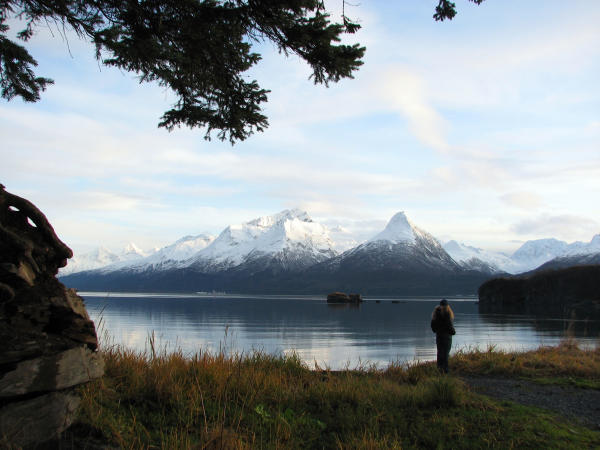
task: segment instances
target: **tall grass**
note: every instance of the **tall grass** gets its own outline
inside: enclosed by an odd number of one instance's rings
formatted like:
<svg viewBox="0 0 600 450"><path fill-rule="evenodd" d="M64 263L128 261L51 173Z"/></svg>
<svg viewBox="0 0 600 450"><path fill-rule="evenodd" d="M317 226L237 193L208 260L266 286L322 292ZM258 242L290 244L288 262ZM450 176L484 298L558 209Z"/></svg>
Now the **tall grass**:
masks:
<svg viewBox="0 0 600 450"><path fill-rule="evenodd" d="M517 376L537 378L548 377L569 377L585 379L600 382L600 346L593 349L581 349L573 339L566 339L556 346L543 346L535 350L523 352L509 352L490 346L485 350L474 349L460 350L452 356L452 368L460 374Z"/></svg>
<svg viewBox="0 0 600 450"><path fill-rule="evenodd" d="M149 351L141 353L117 346L105 347L106 375L82 388L83 400L79 418L78 447L85 447L87 441L95 440L120 448L208 449L283 448L462 448L485 447L573 448L600 445L600 433L576 427L546 413L502 404L471 393L457 377L440 376L432 364L391 365L387 370L310 370L297 355L277 356L255 352L246 355L204 352L188 357L179 352L168 353L157 349L151 336ZM486 366L491 354L509 369L515 365L511 358L522 357L491 350L487 352L458 353L450 363L464 372ZM550 350L541 349L538 353L532 352L518 366L546 369L541 362ZM597 351L582 351L585 358L597 360ZM575 365L564 361L563 367Z"/></svg>

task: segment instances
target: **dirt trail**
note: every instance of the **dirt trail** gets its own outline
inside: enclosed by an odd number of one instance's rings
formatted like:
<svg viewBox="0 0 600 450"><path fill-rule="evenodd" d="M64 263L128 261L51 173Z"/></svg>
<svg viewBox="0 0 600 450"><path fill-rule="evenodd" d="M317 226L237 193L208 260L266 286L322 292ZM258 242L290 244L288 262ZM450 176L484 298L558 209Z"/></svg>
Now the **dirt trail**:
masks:
<svg viewBox="0 0 600 450"><path fill-rule="evenodd" d="M600 430L600 391L592 389L585 389L569 386L545 385L526 380L510 378L476 377L461 376L461 379L475 392L504 400L508 400L525 405L543 408L556 412L567 418L578 422L595 430Z"/></svg>

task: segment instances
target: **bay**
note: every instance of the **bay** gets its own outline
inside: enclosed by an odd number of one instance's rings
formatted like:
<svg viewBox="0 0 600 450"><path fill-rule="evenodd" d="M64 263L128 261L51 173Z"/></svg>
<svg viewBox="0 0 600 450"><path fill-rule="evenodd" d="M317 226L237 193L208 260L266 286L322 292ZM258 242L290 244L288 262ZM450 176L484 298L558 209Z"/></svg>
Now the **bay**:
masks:
<svg viewBox="0 0 600 450"><path fill-rule="evenodd" d="M247 354L256 350L272 354L287 354L294 352L311 367L337 369L373 366L384 368L391 362L427 361L435 359L435 338L430 328L431 313L440 298L367 299L359 306L327 304L324 298L305 296L271 296L109 293L79 292L85 301L90 317L96 323L102 346L119 345L141 352L150 352L149 338L153 336L155 348L167 352L180 350L186 355L207 351L231 354ZM582 320L522 315L479 314L476 298L449 298L455 317L456 336L453 341L453 350L493 347L508 350L525 350L558 343L567 336L575 338L585 347L598 345L600 325L597 320Z"/></svg>

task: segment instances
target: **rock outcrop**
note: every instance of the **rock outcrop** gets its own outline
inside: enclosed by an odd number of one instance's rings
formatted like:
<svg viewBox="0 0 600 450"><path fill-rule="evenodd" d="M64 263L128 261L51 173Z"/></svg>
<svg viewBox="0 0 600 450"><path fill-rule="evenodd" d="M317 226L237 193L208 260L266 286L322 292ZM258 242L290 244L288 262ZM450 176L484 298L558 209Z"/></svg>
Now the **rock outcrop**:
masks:
<svg viewBox="0 0 600 450"><path fill-rule="evenodd" d="M480 311L485 313L504 312L559 315L563 317L573 316L580 318L600 316L600 265L589 265L556 270L549 270L528 275L492 279L482 284L479 289L479 302Z"/></svg>
<svg viewBox="0 0 600 450"><path fill-rule="evenodd" d="M357 304L363 301L361 294L347 294L340 292L333 292L327 295L327 303L355 303Z"/></svg>
<svg viewBox="0 0 600 450"><path fill-rule="evenodd" d="M0 185L0 444L6 443L16 446L26 446L38 444L54 437L70 425L80 400L75 391L76 386L101 376L104 369L103 361L97 352L97 339L94 324L89 318L82 300L74 290L68 289L56 279L57 272L72 255L71 250L59 240L45 216L29 201L9 193Z"/></svg>

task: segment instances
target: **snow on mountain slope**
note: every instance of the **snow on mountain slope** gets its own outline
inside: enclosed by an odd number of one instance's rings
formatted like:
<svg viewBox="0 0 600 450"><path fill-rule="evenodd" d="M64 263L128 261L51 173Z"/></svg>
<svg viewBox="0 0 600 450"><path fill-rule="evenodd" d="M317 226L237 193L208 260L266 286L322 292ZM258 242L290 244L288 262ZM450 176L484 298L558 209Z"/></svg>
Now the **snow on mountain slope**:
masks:
<svg viewBox="0 0 600 450"><path fill-rule="evenodd" d="M600 264L600 252L594 252L596 253L581 254L558 257L551 260L536 268L533 272L548 270L556 270L575 266L590 265L596 265Z"/></svg>
<svg viewBox="0 0 600 450"><path fill-rule="evenodd" d="M585 255L600 253L600 235L595 235L589 243L577 241L570 244L556 239L543 239L527 241L518 250L514 252L511 258L514 263L514 269L513 273L525 272L536 268L547 262L557 258L572 256Z"/></svg>
<svg viewBox="0 0 600 450"><path fill-rule="evenodd" d="M195 236L185 236L174 243L159 249L146 257L133 260L121 260L101 268L100 270L105 273L121 270L138 271L166 269L180 267L185 267L188 260L200 251L208 246L216 238L207 234L202 234Z"/></svg>
<svg viewBox="0 0 600 450"><path fill-rule="evenodd" d="M448 252L451 257L466 268L472 268L478 270L484 270L491 273L505 271L510 273L515 264L510 257L502 253L491 252L451 240L443 245L444 249Z"/></svg>
<svg viewBox="0 0 600 450"><path fill-rule="evenodd" d="M402 268L406 270L417 270L432 269L446 271L453 271L460 270L460 266L456 263L431 234L415 226L409 221L404 212L399 212L391 218L384 230L366 242L340 255L332 264L340 266L348 265L357 266L363 265L369 269L378 268Z"/></svg>
<svg viewBox="0 0 600 450"><path fill-rule="evenodd" d="M335 255L334 245L329 236L329 230L323 225L313 222L306 212L296 209L283 211L275 215L261 217L246 223L228 226L209 246L194 256L192 265L200 270L207 271L223 270L267 256L283 258L287 260L295 260L301 266L322 261Z"/></svg>
<svg viewBox="0 0 600 450"><path fill-rule="evenodd" d="M392 217L383 231L379 233L367 242L388 241L395 244L403 242L406 243L415 243L417 234L423 235L423 232L412 225L409 221L404 212L399 212Z"/></svg>
<svg viewBox="0 0 600 450"><path fill-rule="evenodd" d="M444 249L450 254L455 261L460 262L464 262L469 260L473 258L479 258L483 252L483 250L475 247L469 246L463 243L459 243L455 240L451 240L443 244Z"/></svg>
<svg viewBox="0 0 600 450"><path fill-rule="evenodd" d="M433 259L438 259L442 260L446 263L455 264L441 245L433 235L415 226L406 216L404 212L399 212L392 217L386 226L384 230L369 240L366 244L381 243L385 245L396 245L401 244L405 246L418 247L424 249L427 256Z"/></svg>
<svg viewBox="0 0 600 450"><path fill-rule="evenodd" d="M555 257L563 254L567 251L568 243L561 241L551 238L553 239L543 239L527 241L517 250L512 254L512 259L521 265L539 265Z"/></svg>
<svg viewBox="0 0 600 450"><path fill-rule="evenodd" d="M491 252L452 241L447 242L444 247L451 257L466 267L470 266L477 267L482 262L507 273L516 274L530 271L556 258L593 254L600 253L600 235L596 235L589 243L579 242L569 243L551 238L547 239L531 240L526 242L510 256L501 253Z"/></svg>
<svg viewBox="0 0 600 450"><path fill-rule="evenodd" d="M340 253L355 247L361 243L357 240L356 235L349 230L339 225L329 229L329 235L332 241L335 250Z"/></svg>
<svg viewBox="0 0 600 450"><path fill-rule="evenodd" d="M154 254L142 260L138 261L129 268L132 270L163 269L181 267L187 266L186 262L196 254L204 249L214 241L215 237L207 234L201 234L194 236L186 236L178 240L174 243L159 250Z"/></svg>
<svg viewBox="0 0 600 450"><path fill-rule="evenodd" d="M364 254L372 262L412 254L414 258L428 259L433 266L457 267L489 273L502 271L514 274L529 271L557 257L567 257L600 253L600 233L589 242L574 242L570 244L556 239L543 239L528 241L510 256L500 253L487 251L451 240L442 247L434 237L412 224L403 211L393 216L382 231L359 246L356 235L340 226L331 229L313 221L307 213L298 209L292 209L244 223L227 227L217 238L206 234L184 237L172 244L152 252L144 252L131 243L121 253L114 253L103 247L89 253L75 255L60 272L61 276L77 272L102 268L102 272L160 270L193 267L197 270L211 273L253 263L253 271L278 266L284 270L301 269L334 257L333 265L340 263L342 256ZM379 258L377 251L388 256Z"/></svg>
<svg viewBox="0 0 600 450"><path fill-rule="evenodd" d="M125 247L119 256L119 259L125 261L130 261L143 258L149 255L148 254L135 245L137 244L131 242Z"/></svg>
<svg viewBox="0 0 600 450"><path fill-rule="evenodd" d="M225 270L254 261L266 267L275 264L284 269L302 268L335 256L334 244L330 238L328 228L313 221L307 213L294 208L269 216L264 216L242 224L228 226L216 239L210 235L187 236L147 257L126 261L119 259L112 259L99 270L104 273L120 271L134 271L159 270L183 268L192 266L199 271L214 272Z"/></svg>
<svg viewBox="0 0 600 450"><path fill-rule="evenodd" d="M164 261L168 260L179 261L185 261L209 245L214 241L215 237L207 234L202 234L194 236L186 236L178 240L173 244L162 248L155 254L150 257L148 261Z"/></svg>
<svg viewBox="0 0 600 450"><path fill-rule="evenodd" d="M80 254L75 254L72 258L67 261L67 265L59 270L59 275L67 275L69 274L87 270L92 270L119 261L119 256L104 247L100 247L88 253Z"/></svg>
<svg viewBox="0 0 600 450"><path fill-rule="evenodd" d="M100 247L90 252L81 254L77 254L68 260L67 266L59 270L59 275L62 276L78 272L97 269L102 267L121 262L129 264L133 261L141 259L149 255L133 243L129 243L120 253L115 253L104 247Z"/></svg>
<svg viewBox="0 0 600 450"><path fill-rule="evenodd" d="M560 256L566 256L587 255L591 254L600 253L600 234L596 234L589 243L582 242L578 241L568 244L565 254Z"/></svg>

